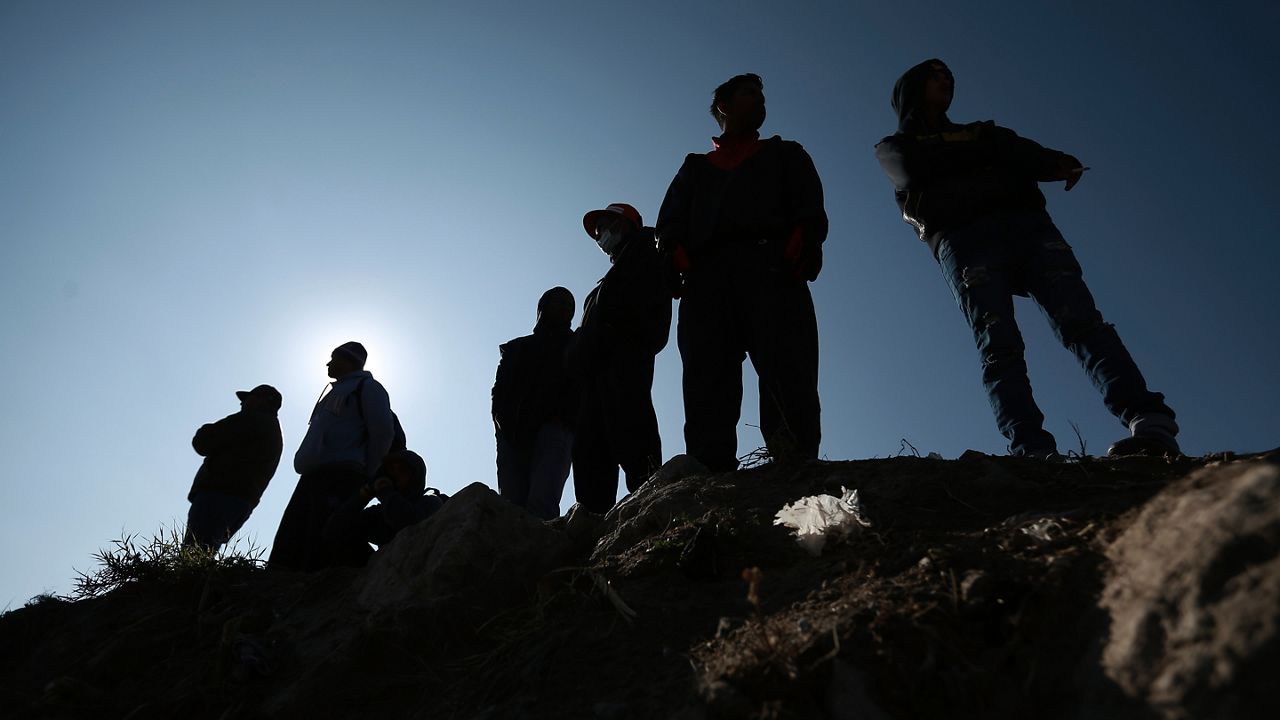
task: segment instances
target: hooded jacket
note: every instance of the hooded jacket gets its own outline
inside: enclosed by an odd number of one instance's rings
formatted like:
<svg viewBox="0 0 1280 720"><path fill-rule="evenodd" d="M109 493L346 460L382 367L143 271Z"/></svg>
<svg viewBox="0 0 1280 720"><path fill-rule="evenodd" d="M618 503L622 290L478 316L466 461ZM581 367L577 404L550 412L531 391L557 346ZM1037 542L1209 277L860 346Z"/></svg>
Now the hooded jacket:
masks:
<svg viewBox="0 0 1280 720"><path fill-rule="evenodd" d="M492 391L492 415L497 433L524 451L530 449L540 427L549 422L557 421L572 427L577 400L576 392L565 369L566 351L573 334L568 323L559 324L544 320L535 326L533 334L513 339L499 346L500 358Z"/></svg>
<svg viewBox="0 0 1280 720"><path fill-rule="evenodd" d="M891 104L899 119L898 131L876 145L876 158L895 187L895 198L905 221L914 227L921 240L928 244L936 259L938 243L946 233L994 213L1043 210L1047 201L1036 183L1057 180L1064 159L1079 164L1073 157L1044 147L990 121L956 124L943 114L940 128L926 129L919 114L926 82L940 60L932 59L910 68L895 84Z"/></svg>
<svg viewBox="0 0 1280 720"><path fill-rule="evenodd" d="M307 432L295 455L293 468L302 476L328 465L343 464L358 466L369 476L376 472L391 447L395 431L387 390L367 371L357 371L334 381L330 390L314 407Z"/></svg>
<svg viewBox="0 0 1280 720"><path fill-rule="evenodd" d="M280 423L274 411L262 409L243 409L216 422L203 425L195 434L192 441L193 449L205 458L194 479L188 499L203 491L213 491L242 498L256 505L276 471L282 450L282 439Z"/></svg>

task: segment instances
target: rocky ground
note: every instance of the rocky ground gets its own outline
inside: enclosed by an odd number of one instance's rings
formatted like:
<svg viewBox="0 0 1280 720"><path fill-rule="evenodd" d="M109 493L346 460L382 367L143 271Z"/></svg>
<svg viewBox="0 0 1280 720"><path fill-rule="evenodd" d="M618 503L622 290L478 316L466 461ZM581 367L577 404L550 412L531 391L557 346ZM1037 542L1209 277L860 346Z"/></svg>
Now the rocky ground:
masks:
<svg viewBox="0 0 1280 720"><path fill-rule="evenodd" d="M478 483L459 492L435 517L406 531L362 569L314 573L224 571L178 582L145 580L79 603L47 598L0 617L0 703L6 717L237 718L247 717L542 718L896 718L973 717L1280 718L1280 695L1269 686L1280 671L1280 451L1241 458L1082 460L1058 463L970 454L953 461L912 457L757 468L727 474L654 480L604 518L576 512L554 523L537 522ZM816 493L840 496L842 488L857 489L870 524L813 556L772 520L782 505Z"/></svg>

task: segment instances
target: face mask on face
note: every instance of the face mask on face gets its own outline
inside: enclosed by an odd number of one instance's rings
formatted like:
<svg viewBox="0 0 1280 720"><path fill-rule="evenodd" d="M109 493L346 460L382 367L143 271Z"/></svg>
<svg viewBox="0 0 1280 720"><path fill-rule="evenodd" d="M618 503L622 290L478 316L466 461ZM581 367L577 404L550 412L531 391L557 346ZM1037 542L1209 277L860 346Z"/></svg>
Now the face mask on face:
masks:
<svg viewBox="0 0 1280 720"><path fill-rule="evenodd" d="M615 226L600 232L597 242L601 249L607 254L612 256L619 250L623 243L624 238L620 228Z"/></svg>

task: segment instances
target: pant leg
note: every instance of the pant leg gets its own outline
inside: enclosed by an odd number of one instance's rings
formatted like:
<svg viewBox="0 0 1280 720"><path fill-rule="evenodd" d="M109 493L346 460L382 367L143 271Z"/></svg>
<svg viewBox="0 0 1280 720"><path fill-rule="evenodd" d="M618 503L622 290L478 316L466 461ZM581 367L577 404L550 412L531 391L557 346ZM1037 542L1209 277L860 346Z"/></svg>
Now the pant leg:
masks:
<svg viewBox="0 0 1280 720"><path fill-rule="evenodd" d="M1015 321L1007 243L1008 223L998 220L976 224L950 234L940 242L938 258L944 276L973 334L982 367L982 378L999 430L1010 441L1010 450L1014 455L1029 452L1056 452L1056 441L1043 427L1044 417L1034 400L1024 357L1024 342Z"/></svg>
<svg viewBox="0 0 1280 720"><path fill-rule="evenodd" d="M1165 404L1163 395L1149 390L1142 374L1112 325L1104 321L1082 276L1082 270L1072 250L1046 213L1028 217L1024 238L1028 245L1027 278L1028 290L1045 314L1056 337L1078 360L1094 386L1102 394L1105 407L1127 427L1139 416L1156 413L1174 417L1174 412Z"/></svg>
<svg viewBox="0 0 1280 720"><path fill-rule="evenodd" d="M326 541L324 532L329 520L342 505L351 499L368 480L363 469L344 466L336 466L325 471L321 476L308 519L308 535L307 554L303 569L314 570L337 566L361 566L367 557L369 546L362 541L350 543L333 543Z"/></svg>
<svg viewBox="0 0 1280 720"><path fill-rule="evenodd" d="M325 540L324 529L331 514L367 480L361 469L347 466L330 466L302 476L286 509L275 537L268 565L297 570L310 571L341 564L350 564L345 553Z"/></svg>
<svg viewBox="0 0 1280 720"><path fill-rule="evenodd" d="M522 457L515 444L500 433L497 437L497 481L500 496L519 507L524 507L528 504L529 490L529 471L527 459Z"/></svg>
<svg viewBox="0 0 1280 720"><path fill-rule="evenodd" d="M573 440L573 432L560 422L548 422L539 429L529 474L529 490L526 508L533 515L545 520L556 519L560 514L560 503L564 487L571 467Z"/></svg>
<svg viewBox="0 0 1280 720"><path fill-rule="evenodd" d="M750 310L750 343L748 352L759 379L761 429L771 456L780 461L814 459L818 457L821 436L820 403L818 388L818 335L815 311L807 282L794 280L777 271L765 271L752 280L742 301Z"/></svg>
<svg viewBox="0 0 1280 720"><path fill-rule="evenodd" d="M312 483L309 475L303 475L299 479L283 514L272 544L272 549L269 555L268 566L274 568L301 569L305 561L306 534L306 522L311 501Z"/></svg>
<svg viewBox="0 0 1280 720"><path fill-rule="evenodd" d="M572 460L575 494L579 503L593 512L604 513L613 507L617 498L618 476L618 463L613 454L610 442L611 429L604 411L604 395L607 390L605 378L597 376L591 378L582 398L582 409L577 420L574 436Z"/></svg>
<svg viewBox="0 0 1280 720"><path fill-rule="evenodd" d="M687 277L684 297L679 301L677 339L683 366L683 393L686 420L684 430L687 452L712 471L729 471L737 468L737 429L742 399L742 363L745 358L745 350L740 339L729 286L723 277L731 271L722 267L707 267Z"/></svg>
<svg viewBox="0 0 1280 720"><path fill-rule="evenodd" d="M627 490L634 493L662 464L661 438L651 393L654 370L654 356L646 354L617 360L607 373L608 391L603 399L602 408L613 457L625 473Z"/></svg>
<svg viewBox="0 0 1280 720"><path fill-rule="evenodd" d="M227 542L245 523L253 510L254 504L246 499L231 495L212 491L203 491L192 497L183 545L189 546L197 543L215 550Z"/></svg>

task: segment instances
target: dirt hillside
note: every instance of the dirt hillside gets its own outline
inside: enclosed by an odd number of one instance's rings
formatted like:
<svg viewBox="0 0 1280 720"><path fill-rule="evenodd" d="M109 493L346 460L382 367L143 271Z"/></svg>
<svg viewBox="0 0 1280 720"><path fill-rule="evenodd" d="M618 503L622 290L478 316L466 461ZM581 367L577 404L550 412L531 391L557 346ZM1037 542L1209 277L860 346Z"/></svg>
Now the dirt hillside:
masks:
<svg viewBox="0 0 1280 720"><path fill-rule="evenodd" d="M732 473L653 480L604 518L577 511L553 523L539 522L477 483L456 494L439 514L401 534L362 570L338 569L312 574L228 569L182 580L144 579L88 601L45 599L0 617L0 706L13 718L602 718L925 718L1006 717L1093 718L1280 718L1280 696L1269 688L1280 669L1280 452L1248 457L1098 460L1057 463L968 454L956 461L913 457L756 468ZM784 505L815 494L839 495L855 488L867 523L812 556L773 518Z"/></svg>

